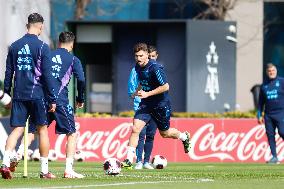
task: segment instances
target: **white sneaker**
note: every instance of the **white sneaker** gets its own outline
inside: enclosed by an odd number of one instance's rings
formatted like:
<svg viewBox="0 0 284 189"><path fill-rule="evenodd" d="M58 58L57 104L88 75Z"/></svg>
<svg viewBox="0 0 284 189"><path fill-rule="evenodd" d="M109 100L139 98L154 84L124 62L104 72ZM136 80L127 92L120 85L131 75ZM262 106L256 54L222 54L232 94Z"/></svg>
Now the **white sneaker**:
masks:
<svg viewBox="0 0 284 189"><path fill-rule="evenodd" d="M18 162L19 161L23 159L24 158L23 155L17 152L16 154L16 158Z"/></svg>
<svg viewBox="0 0 284 189"><path fill-rule="evenodd" d="M142 169L143 167L143 166L142 162L138 162L135 167L135 169Z"/></svg>
<svg viewBox="0 0 284 189"><path fill-rule="evenodd" d="M85 176L81 174L77 173L73 170L69 172L65 171L64 174L64 178L84 178Z"/></svg>
<svg viewBox="0 0 284 189"><path fill-rule="evenodd" d="M149 164L151 163L146 162L145 164L144 162L144 166L143 164L144 169L155 169Z"/></svg>

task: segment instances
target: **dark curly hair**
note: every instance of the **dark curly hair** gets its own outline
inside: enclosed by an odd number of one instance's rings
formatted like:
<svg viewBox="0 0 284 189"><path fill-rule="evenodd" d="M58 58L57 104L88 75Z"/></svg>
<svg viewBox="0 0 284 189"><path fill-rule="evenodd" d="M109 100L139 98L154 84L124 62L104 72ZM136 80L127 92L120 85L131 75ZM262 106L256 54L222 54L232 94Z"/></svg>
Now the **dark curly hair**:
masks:
<svg viewBox="0 0 284 189"><path fill-rule="evenodd" d="M148 48L146 43L137 43L134 47L133 49L134 53L138 52L142 50L143 51L148 52Z"/></svg>
<svg viewBox="0 0 284 189"><path fill-rule="evenodd" d="M59 42L62 43L66 43L73 42L75 40L75 36L72 32L68 31L64 31L66 32L61 32L59 36Z"/></svg>

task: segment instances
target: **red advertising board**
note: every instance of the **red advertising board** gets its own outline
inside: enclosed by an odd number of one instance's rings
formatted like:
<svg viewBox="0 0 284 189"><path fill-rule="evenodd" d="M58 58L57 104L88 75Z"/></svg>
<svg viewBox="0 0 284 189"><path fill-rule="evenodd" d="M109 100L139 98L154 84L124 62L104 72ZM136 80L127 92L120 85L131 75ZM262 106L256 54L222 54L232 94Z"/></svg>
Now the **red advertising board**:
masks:
<svg viewBox="0 0 284 189"><path fill-rule="evenodd" d="M265 133L265 129L263 125L258 125L255 119L177 119L171 119L171 127L174 127L181 131L187 130L191 133L192 149L188 155L184 153L182 144L180 140L168 139L164 139L157 133L155 137L154 146L152 156L158 154L165 156L171 162L264 162L271 158L271 154ZM102 161L110 157L115 157L121 160L126 157L126 149L131 131L132 123L132 118L77 118L76 123L79 129L78 131L77 150L80 150L85 157L87 161ZM60 159L65 158L65 151L66 137L63 135L54 135L54 124L50 129L50 136L51 148L56 151ZM284 158L284 143L278 135L276 136L277 150L280 161Z"/></svg>

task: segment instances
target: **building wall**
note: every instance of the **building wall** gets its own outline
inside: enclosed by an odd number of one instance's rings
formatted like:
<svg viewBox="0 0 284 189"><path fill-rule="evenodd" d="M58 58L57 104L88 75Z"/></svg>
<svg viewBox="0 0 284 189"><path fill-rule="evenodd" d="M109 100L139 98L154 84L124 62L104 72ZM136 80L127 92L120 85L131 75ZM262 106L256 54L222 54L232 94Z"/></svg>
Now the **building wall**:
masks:
<svg viewBox="0 0 284 189"><path fill-rule="evenodd" d="M236 102L236 44L234 39L235 35L228 31L228 27L234 27L236 23L232 22L214 21L203 20L201 21L188 21L187 28L186 48L187 66L187 92L186 96L187 104L187 111L192 112L209 112L214 113L228 111L232 111ZM208 32L208 28L210 28L210 32Z"/></svg>
<svg viewBox="0 0 284 189"><path fill-rule="evenodd" d="M3 78L4 73L5 69L5 55L7 51L6 48L7 50L5 43L6 40L4 39L6 38L5 27L1 27L0 28L0 80L4 79ZM5 0L0 0L1 5L0 7L0 17L2 18L1 22L3 23L0 23L4 26L6 25L6 17L4 13L5 13L5 8L6 7L2 6Z"/></svg>
<svg viewBox="0 0 284 189"><path fill-rule="evenodd" d="M11 43L16 40L22 36L26 33L26 27L27 19L28 15L34 12L38 12L44 17L45 21L44 25L45 25L44 31L40 38L49 44L50 24L50 11L49 0L39 0L35 1L29 0L10 0L8 1L4 0L0 0L0 11L1 23L2 27L0 27L0 80L4 79L5 66L5 62L8 48Z"/></svg>
<svg viewBox="0 0 284 189"><path fill-rule="evenodd" d="M91 0L87 5L83 15L82 14L81 20L87 21L94 20L147 20L149 13L149 0L119 0L121 1L115 0ZM56 41L57 37L62 30L66 29L65 21L75 20L76 5L75 1L66 1L60 0L62 1L50 0L52 14L51 12L51 35L54 42Z"/></svg>
<svg viewBox="0 0 284 189"><path fill-rule="evenodd" d="M263 49L263 68L265 68L268 63L273 63L277 68L277 72L279 77L284 77L284 42L284 34L283 36L284 28L284 13L283 15L284 9L284 1L268 1L268 0L264 2L264 21L265 29L263 39L264 48ZM265 79L267 78L265 73L263 73L263 78Z"/></svg>
<svg viewBox="0 0 284 189"><path fill-rule="evenodd" d="M237 47L237 92L236 101L240 106L240 110L244 111L253 109L254 107L252 95L250 91L254 84L258 84L262 82L263 58L263 1L247 0L249 1L238 1L234 9L235 10L230 11L227 20L233 20L237 22L237 40L238 38Z"/></svg>

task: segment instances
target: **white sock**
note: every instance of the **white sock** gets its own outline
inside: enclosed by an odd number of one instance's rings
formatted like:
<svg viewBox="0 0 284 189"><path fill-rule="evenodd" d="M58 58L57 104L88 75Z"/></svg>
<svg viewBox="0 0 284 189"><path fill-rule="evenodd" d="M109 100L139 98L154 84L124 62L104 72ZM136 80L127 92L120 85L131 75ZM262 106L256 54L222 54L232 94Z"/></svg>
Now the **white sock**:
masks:
<svg viewBox="0 0 284 189"><path fill-rule="evenodd" d="M73 166L74 158L66 158L66 166L65 170L66 172L70 172L73 171Z"/></svg>
<svg viewBox="0 0 284 189"><path fill-rule="evenodd" d="M10 157L12 154L12 152L10 151L5 151L4 154L3 160L2 164L3 164L8 167L10 167Z"/></svg>
<svg viewBox="0 0 284 189"><path fill-rule="evenodd" d="M135 157L136 148L129 146L128 145L127 152L127 159L132 163L133 163L134 155Z"/></svg>
<svg viewBox="0 0 284 189"><path fill-rule="evenodd" d="M18 149L17 153L20 155L23 155L24 153L24 144L21 144Z"/></svg>
<svg viewBox="0 0 284 189"><path fill-rule="evenodd" d="M187 139L187 135L184 133L180 133L179 138L181 141L185 141Z"/></svg>
<svg viewBox="0 0 284 189"><path fill-rule="evenodd" d="M43 174L47 174L48 172L48 157L40 157L41 165L41 171Z"/></svg>

